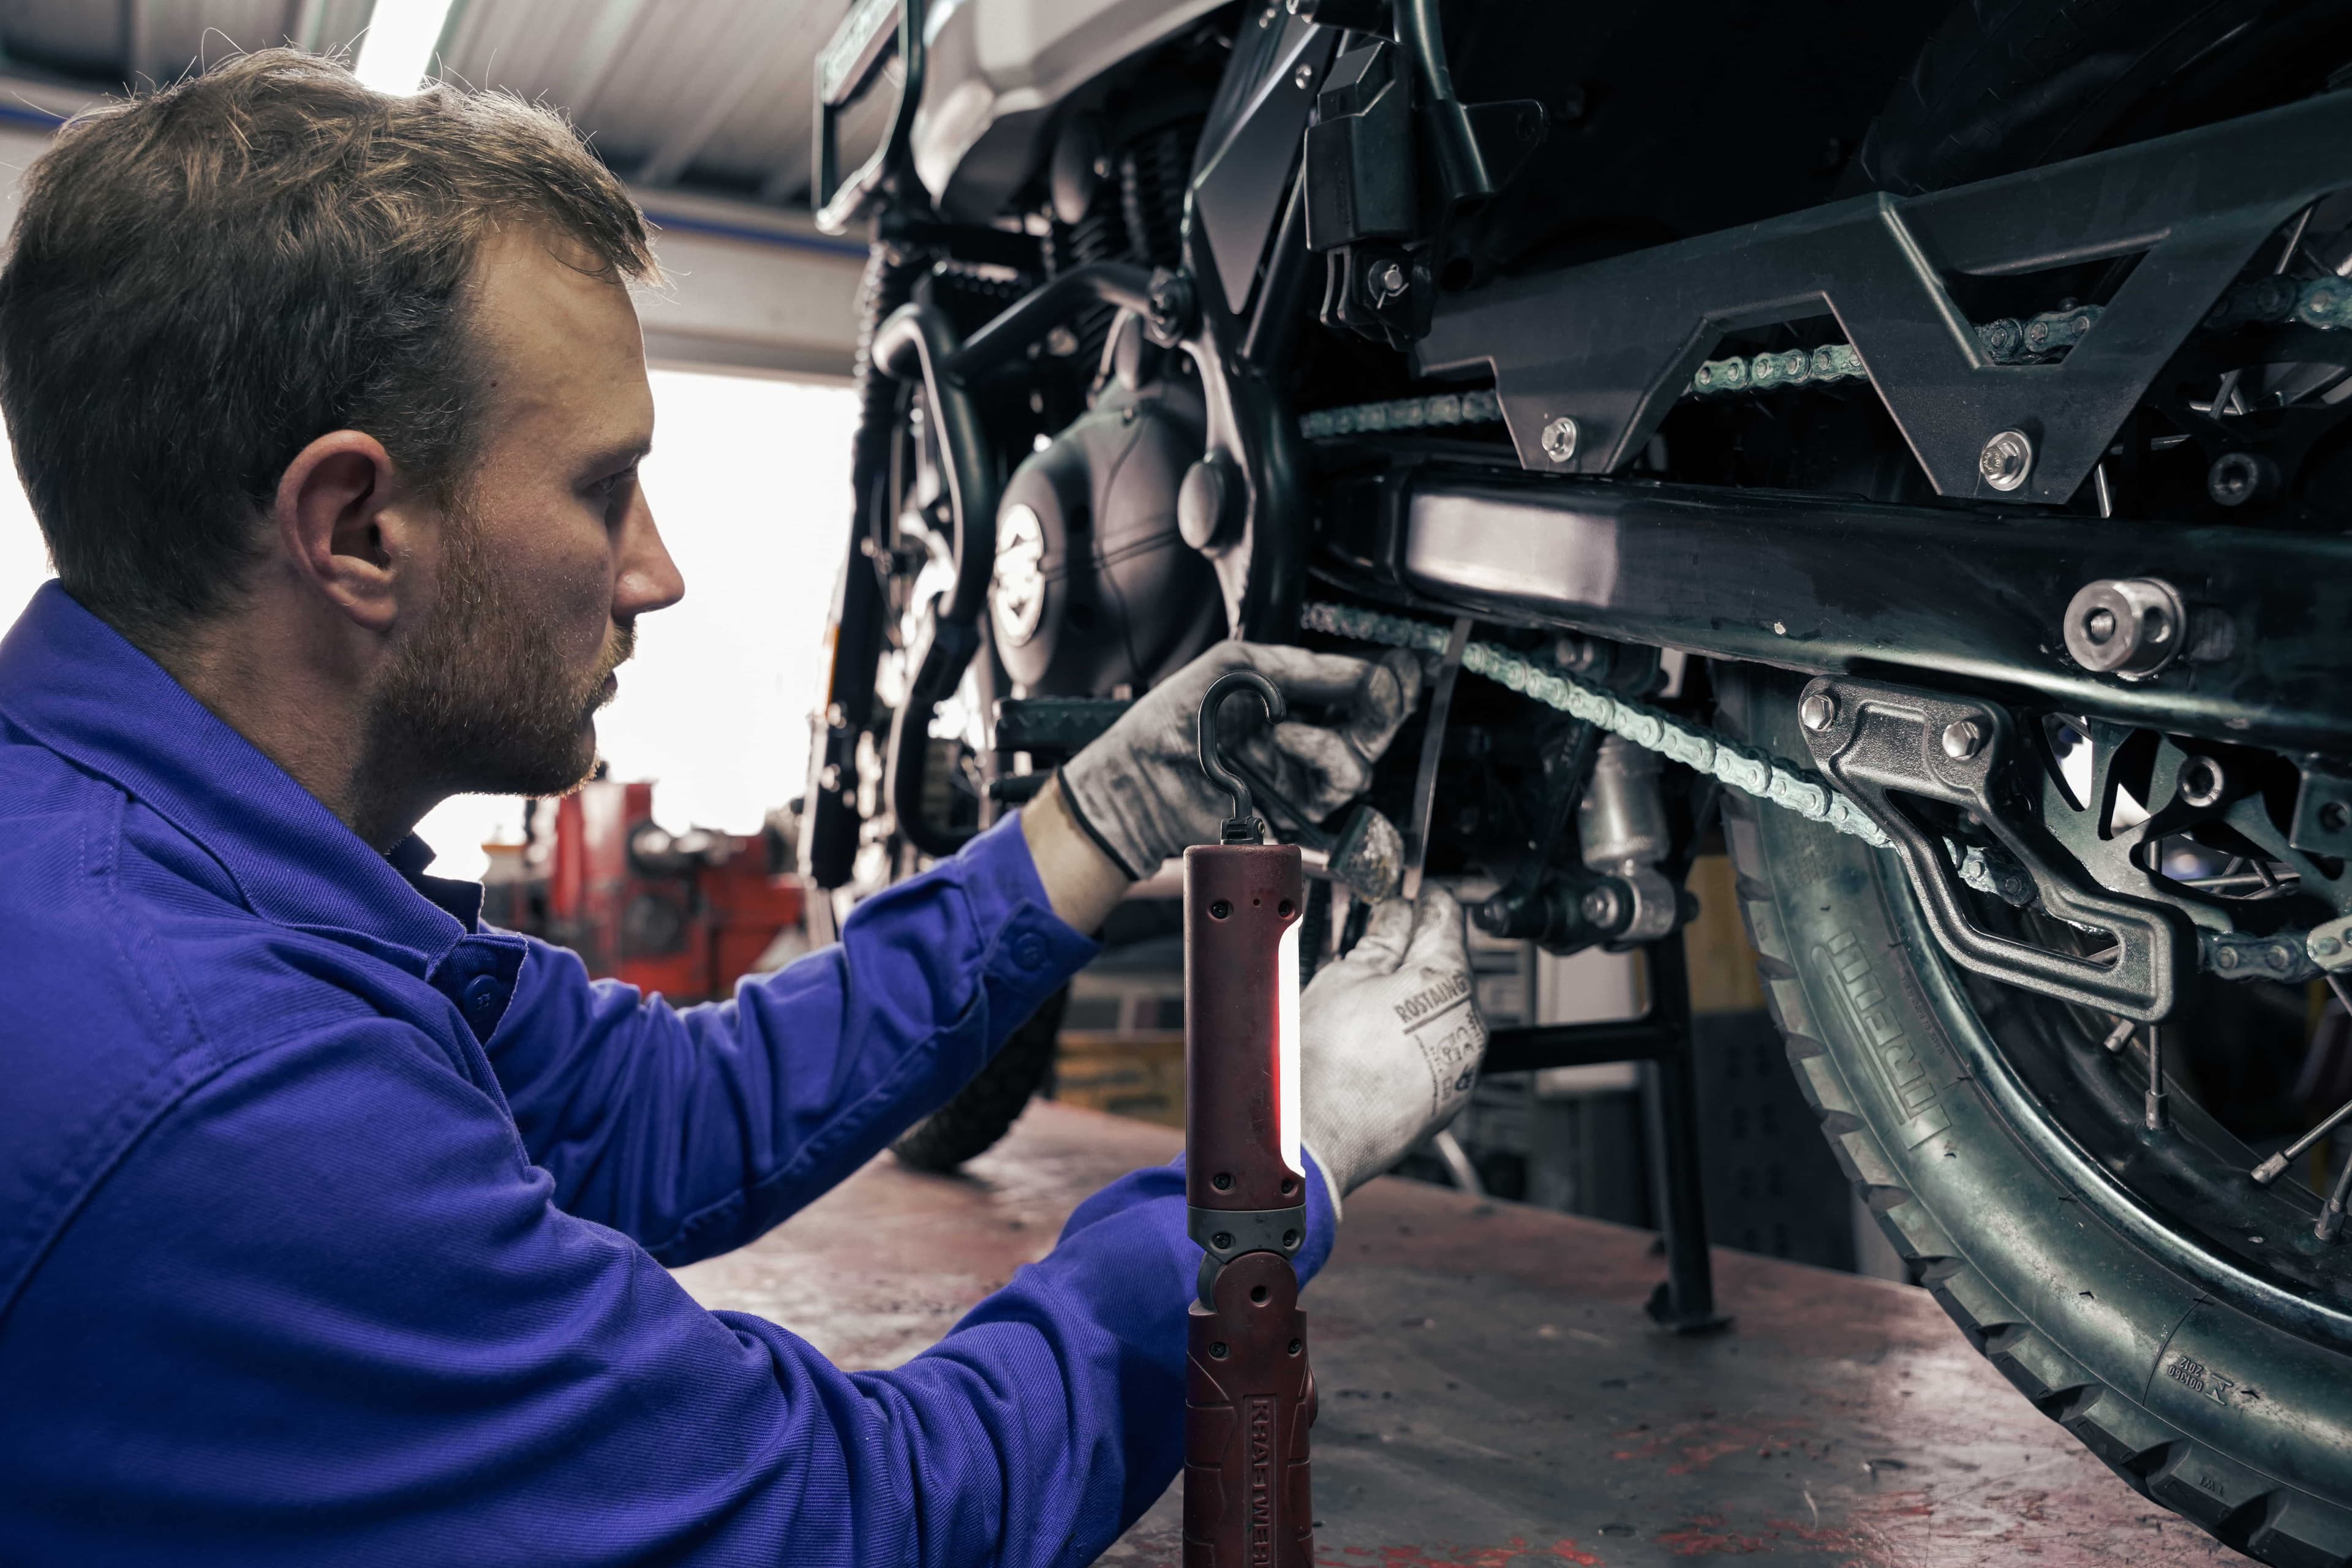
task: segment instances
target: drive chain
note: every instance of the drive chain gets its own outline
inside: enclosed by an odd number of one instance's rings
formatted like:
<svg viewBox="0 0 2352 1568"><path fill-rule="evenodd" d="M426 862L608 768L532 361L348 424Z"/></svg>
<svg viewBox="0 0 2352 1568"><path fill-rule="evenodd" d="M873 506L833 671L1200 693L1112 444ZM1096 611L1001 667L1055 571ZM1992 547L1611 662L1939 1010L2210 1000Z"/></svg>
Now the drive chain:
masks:
<svg viewBox="0 0 2352 1568"><path fill-rule="evenodd" d="M2352 279L2330 277L2308 281L2276 276L2232 288L2200 323L2204 331L2227 331L2249 326L2298 324L2326 331L2352 329ZM1706 361L1699 366L1682 395L1705 396L1871 379L1867 366L1854 347L1843 342ZM1301 417L1302 434L1308 438L1503 422L1502 409L1494 391L1436 395L1315 411ZM2051 362L2084 340L2101 317L2102 307L2089 305L1973 324L1979 346L1991 363L2014 366Z"/></svg>
<svg viewBox="0 0 2352 1568"><path fill-rule="evenodd" d="M1465 650L1463 668L1718 780L1724 784L1884 848L1892 840L1857 806L1811 771L1680 717L1616 694L1497 644L1473 640ZM1320 601L1307 605L1300 617L1304 627L1339 637L1443 655L1449 637L1446 626Z"/></svg>

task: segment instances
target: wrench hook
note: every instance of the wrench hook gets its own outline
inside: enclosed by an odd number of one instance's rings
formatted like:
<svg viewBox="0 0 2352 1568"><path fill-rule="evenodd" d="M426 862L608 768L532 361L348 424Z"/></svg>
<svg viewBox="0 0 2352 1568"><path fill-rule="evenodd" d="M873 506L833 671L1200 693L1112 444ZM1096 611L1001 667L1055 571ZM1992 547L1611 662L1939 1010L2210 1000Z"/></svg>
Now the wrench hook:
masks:
<svg viewBox="0 0 2352 1568"><path fill-rule="evenodd" d="M1203 772L1233 798L1234 812L1223 825L1222 842L1228 845L1264 843L1250 784L1224 761L1216 722L1217 712L1227 697L1245 691L1259 697L1270 722L1284 719L1286 710L1282 693L1271 681L1255 670L1236 669L1219 677L1207 690L1200 707L1197 722L1197 751Z"/></svg>

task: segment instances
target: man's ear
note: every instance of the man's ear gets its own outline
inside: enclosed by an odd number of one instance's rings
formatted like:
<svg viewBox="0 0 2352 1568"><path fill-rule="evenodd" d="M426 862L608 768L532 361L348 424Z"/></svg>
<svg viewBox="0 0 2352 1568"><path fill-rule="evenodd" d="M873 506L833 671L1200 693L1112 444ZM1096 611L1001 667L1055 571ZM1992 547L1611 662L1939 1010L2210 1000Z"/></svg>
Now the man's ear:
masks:
<svg viewBox="0 0 2352 1568"><path fill-rule="evenodd" d="M415 553L408 507L395 506L397 472L388 452L374 437L347 428L321 436L304 447L283 470L273 507L273 521L289 565L343 615L380 635L392 629L400 607L403 567Z"/></svg>

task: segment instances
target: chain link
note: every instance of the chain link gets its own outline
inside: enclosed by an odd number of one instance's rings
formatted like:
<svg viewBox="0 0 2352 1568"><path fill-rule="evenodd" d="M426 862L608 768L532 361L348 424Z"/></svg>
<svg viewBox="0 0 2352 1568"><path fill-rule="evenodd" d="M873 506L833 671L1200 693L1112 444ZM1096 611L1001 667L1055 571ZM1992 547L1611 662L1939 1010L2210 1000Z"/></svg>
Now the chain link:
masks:
<svg viewBox="0 0 2352 1568"><path fill-rule="evenodd" d="M1726 785L1864 840L1876 847L1892 847L1885 834L1850 800L1832 789L1809 770L1661 710L1622 698L1491 642L1471 642L1464 654L1464 668L1632 742L1717 778ZM1443 654L1449 636L1444 626L1319 601L1305 607L1300 624L1309 629L1356 640Z"/></svg>
<svg viewBox="0 0 2352 1568"><path fill-rule="evenodd" d="M1500 423L1503 417L1496 392L1487 390L1459 394L1449 393L1316 411L1300 417L1301 434L1309 438L1395 430Z"/></svg>
<svg viewBox="0 0 2352 1568"><path fill-rule="evenodd" d="M2224 295L2200 324L2205 331L2226 331L2251 325L2294 323L2328 331L2352 329L2352 279L2329 277L2305 281L2275 276L2236 287ZM1703 362L1682 395L1705 396L1871 379L1867 366L1853 345L1840 342L1808 350L1783 350ZM1501 422L1500 402L1492 390L1396 400L1316 411L1301 417L1302 434L1310 438L1388 431ZM2084 305L2020 319L2001 318L1973 325L1980 345L1991 363L2009 366L2048 363L2084 340L2104 313L2099 306Z"/></svg>

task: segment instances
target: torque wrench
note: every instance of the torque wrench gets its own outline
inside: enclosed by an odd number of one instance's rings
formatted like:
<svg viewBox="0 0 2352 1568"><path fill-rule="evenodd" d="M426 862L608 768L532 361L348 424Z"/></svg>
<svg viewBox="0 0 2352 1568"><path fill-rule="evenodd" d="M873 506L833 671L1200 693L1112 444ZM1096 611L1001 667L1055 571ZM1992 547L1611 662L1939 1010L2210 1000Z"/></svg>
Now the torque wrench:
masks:
<svg viewBox="0 0 2352 1568"><path fill-rule="evenodd" d="M1250 786L1223 758L1213 719L1225 698L1247 690L1264 702L1269 721L1284 715L1282 696L1265 678L1246 669L1220 677L1203 698L1197 726L1201 765L1234 799L1219 844L1185 849L1186 1179L1189 1234L1204 1250L1188 1324L1183 1537L1185 1568L1312 1568L1308 1431L1317 1409L1294 1260L1306 1237L1305 1163L1300 1151L1297 1027L1300 921L1305 885L1299 848L1264 842Z"/></svg>

